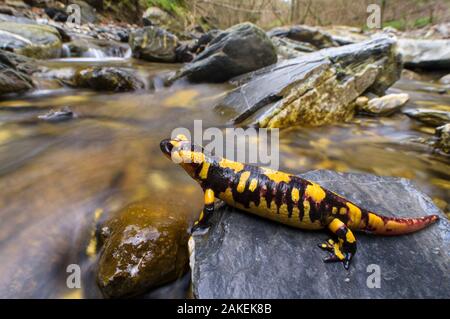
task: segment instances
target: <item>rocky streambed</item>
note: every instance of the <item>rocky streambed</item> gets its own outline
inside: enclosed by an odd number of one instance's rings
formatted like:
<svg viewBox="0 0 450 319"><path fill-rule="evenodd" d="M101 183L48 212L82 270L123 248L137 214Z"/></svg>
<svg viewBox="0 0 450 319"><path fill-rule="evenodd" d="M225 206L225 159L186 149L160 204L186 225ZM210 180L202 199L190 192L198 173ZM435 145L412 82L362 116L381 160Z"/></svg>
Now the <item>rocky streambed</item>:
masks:
<svg viewBox="0 0 450 319"><path fill-rule="evenodd" d="M141 24L100 23L93 18L79 26L59 22L54 10L24 8L2 11L0 18L0 211L0 296L13 298L166 297L176 298L247 297L448 297L448 222L444 218L449 212L449 124L450 105L447 56L449 38L442 34L407 40L407 34L386 30L368 34L356 29L294 26L265 31L248 22L223 30L183 30L157 9L147 11ZM397 215L441 214L443 221L429 230L402 238L375 238L363 236L353 272L323 265L315 246L326 234L297 231L223 208L208 234L197 237L189 268L187 233L202 206L202 193L196 184L180 169L161 155L158 143L177 127L191 128L196 119L203 119L203 128L255 125L259 127L280 128L280 169L305 175L370 208ZM365 291L366 266L379 263L383 272L381 282L386 289ZM66 285L69 265L81 267L81 287L73 289ZM438 46L440 55L429 54Z"/></svg>

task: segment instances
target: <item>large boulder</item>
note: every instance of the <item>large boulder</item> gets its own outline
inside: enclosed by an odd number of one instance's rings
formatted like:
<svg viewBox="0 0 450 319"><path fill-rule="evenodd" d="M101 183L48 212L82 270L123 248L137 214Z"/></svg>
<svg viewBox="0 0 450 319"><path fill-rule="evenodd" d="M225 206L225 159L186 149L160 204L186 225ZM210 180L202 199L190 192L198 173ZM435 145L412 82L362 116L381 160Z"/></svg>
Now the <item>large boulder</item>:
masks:
<svg viewBox="0 0 450 319"><path fill-rule="evenodd" d="M438 214L441 218L438 223L417 233L395 237L372 236L357 233L358 250L348 272L339 263L327 264L322 262L325 253L316 246L329 237L326 231L306 231L292 228L225 207L216 213L209 231L204 235L195 234L191 253L192 283L194 296L198 298L341 298L450 298L450 223L429 197L419 191L411 182L406 179L359 174L347 174L328 171L314 171L301 175L343 195L367 208L390 216L411 217ZM380 276L380 288L373 288L372 284L378 268Z"/></svg>
<svg viewBox="0 0 450 319"><path fill-rule="evenodd" d="M137 77L131 69L115 67L98 67L88 68L76 72L71 82L67 84L77 87L88 88L98 91L109 91L120 92L131 91L145 88L145 84L141 79Z"/></svg>
<svg viewBox="0 0 450 319"><path fill-rule="evenodd" d="M21 93L33 88L34 86L30 75L38 69L33 64L33 60L27 58L13 53L2 50L0 50L0 96L5 94L14 93Z"/></svg>
<svg viewBox="0 0 450 319"><path fill-rule="evenodd" d="M352 117L354 113L354 100L367 90L382 95L385 89L395 82L400 77L401 63L395 52L395 41L388 37L380 37L371 40L341 47L325 49L281 62L277 64L244 76L235 80L239 86L224 97L216 108L228 114L235 114L233 123L256 124L261 127L285 127L301 124L317 126L340 121L344 121Z"/></svg>
<svg viewBox="0 0 450 319"><path fill-rule="evenodd" d="M198 55L193 61L185 66L171 78L168 82L172 82L179 78L186 77L190 80L196 82L223 82L235 76L259 69L277 62L277 58L276 49L270 40L264 32L256 26L250 23L241 23L221 32L209 43L205 50Z"/></svg>
<svg viewBox="0 0 450 319"><path fill-rule="evenodd" d="M97 282L103 294L107 297L121 297L135 295L180 278L188 268L188 252L187 248L188 236L188 225L182 213L183 209L182 204L175 204L171 207L176 213L165 208L155 200L135 203L125 208L103 225L101 232L104 244L98 263Z"/></svg>
<svg viewBox="0 0 450 319"><path fill-rule="evenodd" d="M135 58L141 59L153 62L176 62L176 50L179 45L178 37L160 28L152 26L148 26L137 30L129 35L129 44L132 50L132 53Z"/></svg>
<svg viewBox="0 0 450 319"><path fill-rule="evenodd" d="M437 70L444 68L450 68L450 39L436 39L432 40L414 39L407 39L403 38L398 40L398 49L402 56L405 67L414 68Z"/></svg>
<svg viewBox="0 0 450 319"><path fill-rule="evenodd" d="M62 43L60 34L56 28L47 25L25 24L10 22L0 22L0 48L30 57L44 59L60 57L61 51Z"/></svg>

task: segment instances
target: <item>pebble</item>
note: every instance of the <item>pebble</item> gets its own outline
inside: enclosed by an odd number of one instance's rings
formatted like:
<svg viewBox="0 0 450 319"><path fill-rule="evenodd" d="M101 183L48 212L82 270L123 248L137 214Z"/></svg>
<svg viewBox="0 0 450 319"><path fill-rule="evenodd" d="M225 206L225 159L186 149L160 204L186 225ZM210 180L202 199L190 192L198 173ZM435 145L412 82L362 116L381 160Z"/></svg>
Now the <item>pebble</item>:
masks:
<svg viewBox="0 0 450 319"><path fill-rule="evenodd" d="M63 108L57 111L52 110L46 114L38 116L39 119L50 122L58 122L70 120L77 117L77 115L67 107L63 107Z"/></svg>

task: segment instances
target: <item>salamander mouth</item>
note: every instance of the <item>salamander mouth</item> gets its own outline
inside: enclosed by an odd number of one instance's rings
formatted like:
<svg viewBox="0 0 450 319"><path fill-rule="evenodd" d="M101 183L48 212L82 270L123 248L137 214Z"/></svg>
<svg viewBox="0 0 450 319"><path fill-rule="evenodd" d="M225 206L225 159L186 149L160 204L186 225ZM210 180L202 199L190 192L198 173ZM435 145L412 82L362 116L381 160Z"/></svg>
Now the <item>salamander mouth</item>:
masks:
<svg viewBox="0 0 450 319"><path fill-rule="evenodd" d="M163 153L167 156L170 157L174 146L173 145L170 139L165 139L160 142L160 148Z"/></svg>

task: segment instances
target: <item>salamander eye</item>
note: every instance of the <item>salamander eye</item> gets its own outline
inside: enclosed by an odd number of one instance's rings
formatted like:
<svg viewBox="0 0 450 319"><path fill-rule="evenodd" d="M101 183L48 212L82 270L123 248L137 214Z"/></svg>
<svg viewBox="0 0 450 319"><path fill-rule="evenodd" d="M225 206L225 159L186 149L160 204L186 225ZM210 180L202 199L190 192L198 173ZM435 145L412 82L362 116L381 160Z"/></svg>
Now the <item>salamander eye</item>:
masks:
<svg viewBox="0 0 450 319"><path fill-rule="evenodd" d="M169 155L174 147L170 139L165 139L160 142L160 148L162 152Z"/></svg>

